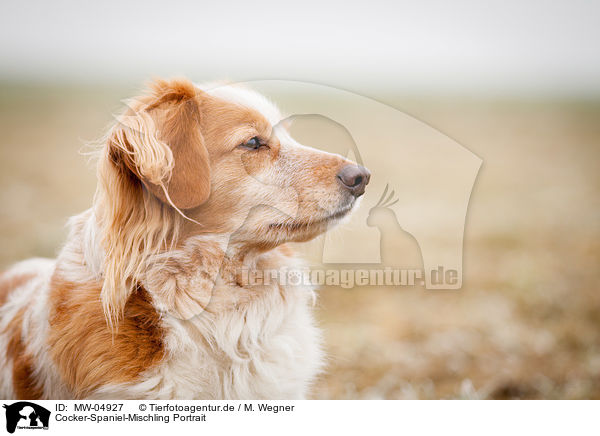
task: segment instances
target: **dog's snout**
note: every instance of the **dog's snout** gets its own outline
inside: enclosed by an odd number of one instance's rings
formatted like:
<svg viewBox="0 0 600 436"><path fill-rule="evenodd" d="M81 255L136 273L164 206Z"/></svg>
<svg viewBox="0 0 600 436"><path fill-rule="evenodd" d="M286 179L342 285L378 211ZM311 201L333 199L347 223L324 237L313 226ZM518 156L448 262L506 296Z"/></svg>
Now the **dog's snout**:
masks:
<svg viewBox="0 0 600 436"><path fill-rule="evenodd" d="M371 173L365 168L359 165L350 164L345 166L338 172L337 177L343 186L347 189L356 197L358 197L364 194L366 185L369 183Z"/></svg>

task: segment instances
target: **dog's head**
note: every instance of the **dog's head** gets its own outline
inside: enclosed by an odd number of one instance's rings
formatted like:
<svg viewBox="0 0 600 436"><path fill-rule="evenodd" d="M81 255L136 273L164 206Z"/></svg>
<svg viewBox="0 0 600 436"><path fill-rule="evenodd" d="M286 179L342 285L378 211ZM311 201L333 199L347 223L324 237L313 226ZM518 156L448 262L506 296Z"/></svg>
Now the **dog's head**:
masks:
<svg viewBox="0 0 600 436"><path fill-rule="evenodd" d="M243 248L269 249L287 241L306 241L316 236L348 214L364 191L370 175L366 169L339 156L303 146L291 137L277 109L263 97L247 89L226 86L203 90L186 80L166 81L154 81L147 94L129 102L129 107L110 132L99 166L100 183L96 213L102 228L106 253L103 298L108 315L118 315L125 302L123 298L111 298L133 287L135 279L143 270L145 256L169 249L169 244L178 244L182 238L201 233L230 235L232 244Z"/></svg>

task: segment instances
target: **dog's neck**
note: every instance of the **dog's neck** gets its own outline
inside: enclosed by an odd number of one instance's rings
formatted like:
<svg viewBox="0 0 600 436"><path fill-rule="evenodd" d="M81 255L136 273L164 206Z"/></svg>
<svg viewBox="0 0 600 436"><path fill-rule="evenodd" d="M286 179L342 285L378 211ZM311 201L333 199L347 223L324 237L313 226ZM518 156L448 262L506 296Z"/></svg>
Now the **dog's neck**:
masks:
<svg viewBox="0 0 600 436"><path fill-rule="evenodd" d="M189 235L172 249L166 250L146 260L144 276L136 279L150 294L157 309L163 312L167 312L181 319L188 319L203 311L218 312L236 307L260 295L261 286L247 286L241 274L256 270L277 269L288 263L293 255L287 247L277 247L273 248L248 244L235 239L231 233L199 233L194 235ZM83 242L77 251L82 254L87 271L86 275L99 281L103 280L102 272L103 256L102 239L92 211L89 210L71 220L71 235L69 242L78 240ZM74 238L73 232L80 233Z"/></svg>

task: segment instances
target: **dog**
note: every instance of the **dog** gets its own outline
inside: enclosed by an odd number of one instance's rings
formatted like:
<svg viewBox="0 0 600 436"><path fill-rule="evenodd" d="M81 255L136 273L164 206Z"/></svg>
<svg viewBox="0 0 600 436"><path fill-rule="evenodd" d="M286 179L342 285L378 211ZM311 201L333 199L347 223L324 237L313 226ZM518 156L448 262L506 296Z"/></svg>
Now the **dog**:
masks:
<svg viewBox="0 0 600 436"><path fill-rule="evenodd" d="M247 283L244 272L299 268L303 265L287 243L309 241L349 215L371 178L367 169L340 156L303 146L295 141L275 104L250 89L229 85L208 87L196 85L185 79L157 80L139 97L131 99L98 149L98 186L91 209L69 219L69 236L57 259L30 259L17 264L0 276L0 345L5 351L0 358L0 397L23 399L304 399L318 374L323 370L324 355L320 333L312 313L315 292L311 284Z"/></svg>

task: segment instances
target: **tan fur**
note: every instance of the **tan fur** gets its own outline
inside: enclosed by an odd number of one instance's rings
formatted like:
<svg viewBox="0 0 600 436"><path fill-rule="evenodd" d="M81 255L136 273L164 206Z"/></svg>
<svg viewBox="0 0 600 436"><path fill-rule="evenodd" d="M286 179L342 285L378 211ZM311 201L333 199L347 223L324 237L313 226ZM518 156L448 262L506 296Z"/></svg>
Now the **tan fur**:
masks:
<svg viewBox="0 0 600 436"><path fill-rule="evenodd" d="M178 236L180 217L173 215L169 207L170 202L183 209L198 205L205 201L210 191L210 174L208 158L199 127L199 108L193 85L188 82L172 82L158 81L153 87L153 94L145 99L147 103L133 100L131 106L112 130L100 161L99 172L100 183L96 198L101 224L105 229L106 270L107 280L103 283L102 296L104 311L112 324L118 322L127 300L141 274L145 258L173 246Z"/></svg>
<svg viewBox="0 0 600 436"><path fill-rule="evenodd" d="M32 356L26 348L27 338L23 337L22 325L25 310L21 309L11 321L6 331L10 339L6 351L7 357L13 360L12 382L15 393L19 399L40 399L43 393L34 375L34 370L32 360Z"/></svg>
<svg viewBox="0 0 600 436"><path fill-rule="evenodd" d="M89 283L79 284L63 280L58 275L52 278L50 293L54 305L50 317L50 330L49 343L52 355L64 380L77 398L83 398L98 387L108 383L124 383L139 380L140 374L158 364L164 356L163 338L164 334L160 325L160 319L150 300L148 293L140 287L130 297L125 307L122 319L116 331L112 332L107 325L100 302L100 284Z"/></svg>

